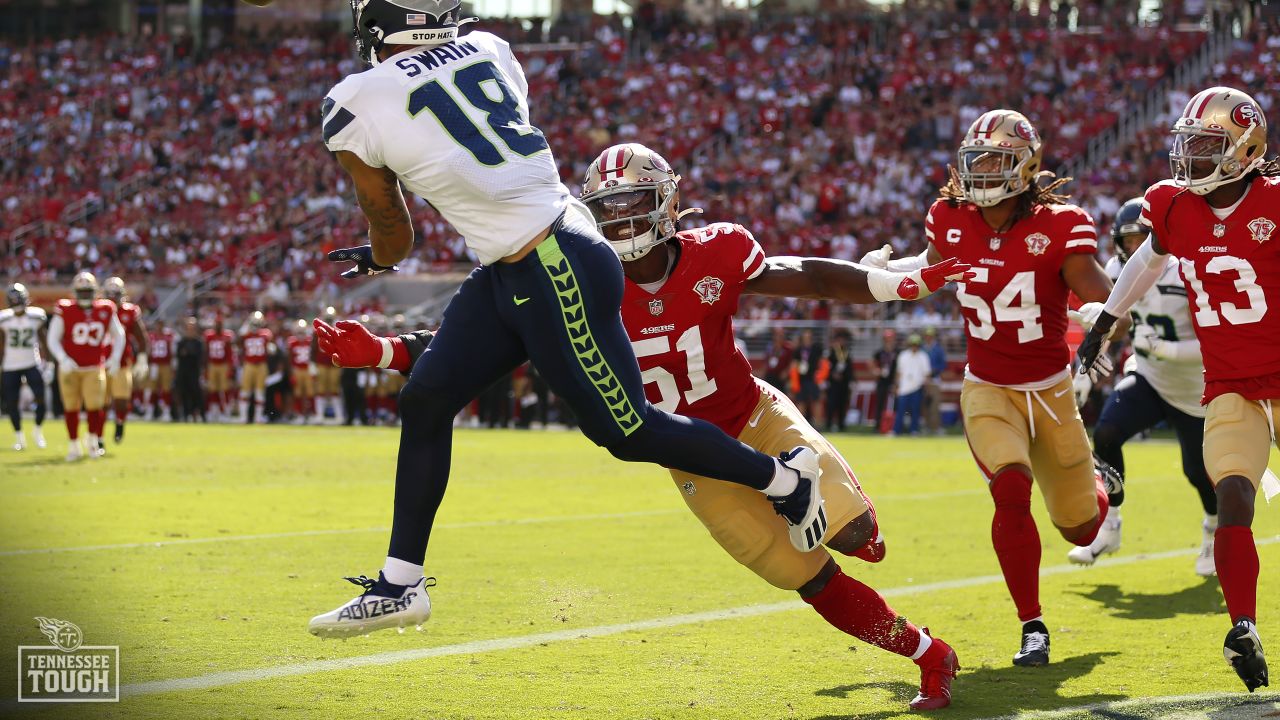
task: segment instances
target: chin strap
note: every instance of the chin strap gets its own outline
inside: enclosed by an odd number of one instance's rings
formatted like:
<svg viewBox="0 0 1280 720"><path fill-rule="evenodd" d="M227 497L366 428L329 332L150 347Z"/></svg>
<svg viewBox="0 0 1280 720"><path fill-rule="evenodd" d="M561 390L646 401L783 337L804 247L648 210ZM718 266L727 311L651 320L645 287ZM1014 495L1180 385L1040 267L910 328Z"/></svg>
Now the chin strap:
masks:
<svg viewBox="0 0 1280 720"><path fill-rule="evenodd" d="M703 214L704 210L702 208L698 208L690 208L680 211L677 215L676 220L678 221L688 215Z"/></svg>

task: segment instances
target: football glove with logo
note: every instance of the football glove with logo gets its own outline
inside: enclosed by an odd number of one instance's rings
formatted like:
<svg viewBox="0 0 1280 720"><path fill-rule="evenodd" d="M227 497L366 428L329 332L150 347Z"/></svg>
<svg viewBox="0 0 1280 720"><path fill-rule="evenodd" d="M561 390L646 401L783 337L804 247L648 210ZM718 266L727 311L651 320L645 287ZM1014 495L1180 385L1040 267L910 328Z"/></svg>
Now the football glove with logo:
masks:
<svg viewBox="0 0 1280 720"><path fill-rule="evenodd" d="M906 273L897 272L875 268L866 268L868 287L874 297L882 303L897 300L918 300L935 292L948 282L954 281L961 282L972 279L975 275L968 264L962 263L957 258L949 258L939 263Z"/></svg>
<svg viewBox="0 0 1280 720"><path fill-rule="evenodd" d="M363 245L358 247L345 248L332 251L326 256L328 260L336 263L355 262L356 266L342 273L341 277L349 279L361 276L373 276L389 271L394 272L398 270L398 265L384 266L376 264L373 259L372 245Z"/></svg>

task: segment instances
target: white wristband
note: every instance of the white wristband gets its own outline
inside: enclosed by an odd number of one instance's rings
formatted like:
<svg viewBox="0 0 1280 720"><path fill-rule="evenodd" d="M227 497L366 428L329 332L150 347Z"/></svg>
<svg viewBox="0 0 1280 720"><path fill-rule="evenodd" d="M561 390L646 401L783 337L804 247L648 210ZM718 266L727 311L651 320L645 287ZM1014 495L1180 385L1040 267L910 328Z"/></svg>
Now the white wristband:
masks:
<svg viewBox="0 0 1280 720"><path fill-rule="evenodd" d="M377 365L378 368L384 369L389 368L394 356L393 346L389 339L379 337L378 340L382 348L382 355Z"/></svg>
<svg viewBox="0 0 1280 720"><path fill-rule="evenodd" d="M899 293L899 287L905 275L875 268L866 268L868 288L875 299L879 302L888 302L902 299Z"/></svg>

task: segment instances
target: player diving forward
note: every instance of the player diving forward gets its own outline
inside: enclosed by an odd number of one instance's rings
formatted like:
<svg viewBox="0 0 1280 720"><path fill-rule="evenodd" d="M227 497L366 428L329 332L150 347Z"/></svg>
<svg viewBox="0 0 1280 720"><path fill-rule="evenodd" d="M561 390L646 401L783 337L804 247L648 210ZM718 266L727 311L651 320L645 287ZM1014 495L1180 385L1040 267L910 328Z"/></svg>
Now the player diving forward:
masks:
<svg viewBox="0 0 1280 720"><path fill-rule="evenodd" d="M658 408L710 422L763 453L774 454L802 444L819 453L822 491L830 524L822 544L843 554L878 563L885 553L873 509L845 460L803 417L784 393L753 377L748 360L735 345L732 321L741 294L800 297L862 303L926 297L949 280L963 277L967 266L952 259L914 273L903 292L904 275L828 259L783 257L768 258L747 229L726 222L679 233L679 178L660 155L640 144L608 147L589 168L582 199L594 214L601 232L621 257L626 278L621 316L641 367L648 399ZM672 469L674 485L717 542L738 561L778 588L797 591L830 625L872 644L912 659L922 668L921 687L911 709L937 709L950 704L950 685L958 666L953 650L897 614L874 589L844 574L827 550L800 552L788 540L787 526L761 494L742 486ZM382 355L381 342L356 323L339 323L336 328L317 322L321 347L343 366L369 364ZM406 372L430 340L428 332L391 341L407 348L391 368Z"/></svg>
<svg viewBox="0 0 1280 720"><path fill-rule="evenodd" d="M1259 559L1251 528L1257 491L1265 479L1275 483L1267 468L1270 446L1276 443L1276 413L1280 406L1280 233L1280 159L1266 160L1267 121L1259 105L1247 94L1234 88L1212 87L1193 96L1174 125L1170 160L1173 179L1154 184L1145 194L1140 223L1152 233L1127 262L1105 306L1079 350L1082 371L1100 375L1095 363L1106 354L1106 338L1113 325L1160 280L1171 256L1178 259L1203 357L1206 412L1203 443L1204 466L1215 487L1219 513L1212 552L1232 626L1224 640L1224 655L1250 692L1268 684L1268 671L1256 624Z"/></svg>
<svg viewBox="0 0 1280 720"><path fill-rule="evenodd" d="M1054 191L1068 179L1052 180L1052 174L1040 172L1043 148L1037 131L1021 113L993 109L981 115L968 130L957 153L957 167L925 218L926 250L917 257L888 262L888 246L863 259L905 271L952 257L971 265L977 276L960 284L957 294L966 321L968 362L961 394L961 410L971 451L988 484L995 504L991 540L1022 626L1021 648L1012 659L1016 666L1042 666L1048 664L1050 643L1039 599L1040 538L1030 508L1033 479L1039 485L1051 520L1062 537L1080 547L1093 543L1110 507L1123 501L1122 479L1113 472L1096 471L1086 432L1075 402L1066 340L1068 291L1087 301L1103 300L1111 284L1094 256L1097 250L1096 230L1089 215Z"/></svg>
<svg viewBox="0 0 1280 720"><path fill-rule="evenodd" d="M22 429L19 399L22 384L24 380L35 398L36 410L33 438L38 448L46 447L42 426L46 413L45 384L41 371L41 347L44 343L44 336L47 317L43 309L30 306L30 298L26 286L15 282L6 293L8 308L0 312L0 392L15 432L14 449L20 451L26 448L26 438Z"/></svg>
<svg viewBox="0 0 1280 720"><path fill-rule="evenodd" d="M1217 527L1217 498L1204 467L1202 446L1205 409L1199 403L1204 390L1203 367L1199 342L1195 337L1185 289L1179 275L1177 258L1169 257L1157 284L1132 306L1134 353L1126 364L1125 374L1109 397L1094 430L1095 454L1123 475L1125 466L1122 449L1125 441L1164 420L1175 430L1181 449L1183 472L1199 495L1205 515L1202 527L1202 548L1194 563L1195 573L1206 577L1214 575L1213 537ZM1106 266L1107 275L1115 281L1128 258L1145 239L1149 230L1139 222L1144 200L1138 197L1125 203L1117 213L1112 230L1114 256ZM1104 554L1120 549L1121 521L1119 508L1112 509L1092 545L1070 549L1067 557L1074 563L1089 565ZM1088 331L1104 304L1094 301L1071 313Z"/></svg>
<svg viewBox="0 0 1280 720"><path fill-rule="evenodd" d="M317 635L342 636L423 623L431 612L423 566L429 535L448 481L454 415L484 389L529 359L554 392L571 406L586 436L621 460L650 462L748 486L767 494L788 523L791 542L807 552L818 545L828 526L820 493L818 456L809 448L795 447L776 459L742 444L708 423L672 415L646 402L641 374L620 317L624 278L617 255L599 234L589 213L560 181L557 166L542 132L530 123L525 75L507 43L485 31L459 37L459 0L351 0L358 54L374 68L348 77L332 89L322 105L324 143L351 177L368 222L370 245L334 251L329 258L357 263L345 276L384 273L410 254L415 231L399 183L431 203L462 235L483 264L466 279L445 310L440 329L400 395L402 422L390 546L379 580L353 579L365 592L334 610L311 619L310 630ZM390 354L377 364L385 368L393 359Z"/></svg>

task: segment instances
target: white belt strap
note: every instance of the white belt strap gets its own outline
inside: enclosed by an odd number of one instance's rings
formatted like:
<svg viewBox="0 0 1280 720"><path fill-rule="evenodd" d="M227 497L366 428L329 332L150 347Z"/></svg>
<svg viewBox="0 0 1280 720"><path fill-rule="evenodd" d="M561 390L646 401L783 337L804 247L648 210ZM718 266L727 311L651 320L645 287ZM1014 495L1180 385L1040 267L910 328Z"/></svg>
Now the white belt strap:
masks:
<svg viewBox="0 0 1280 720"><path fill-rule="evenodd" d="M1030 433L1030 438L1033 442L1036 438L1036 434L1033 410L1031 401L1033 396L1038 403L1049 416L1056 424L1061 425L1061 421L1047 403L1043 399L1038 391L1030 390L1024 392L1026 397L1027 409L1027 415Z"/></svg>

